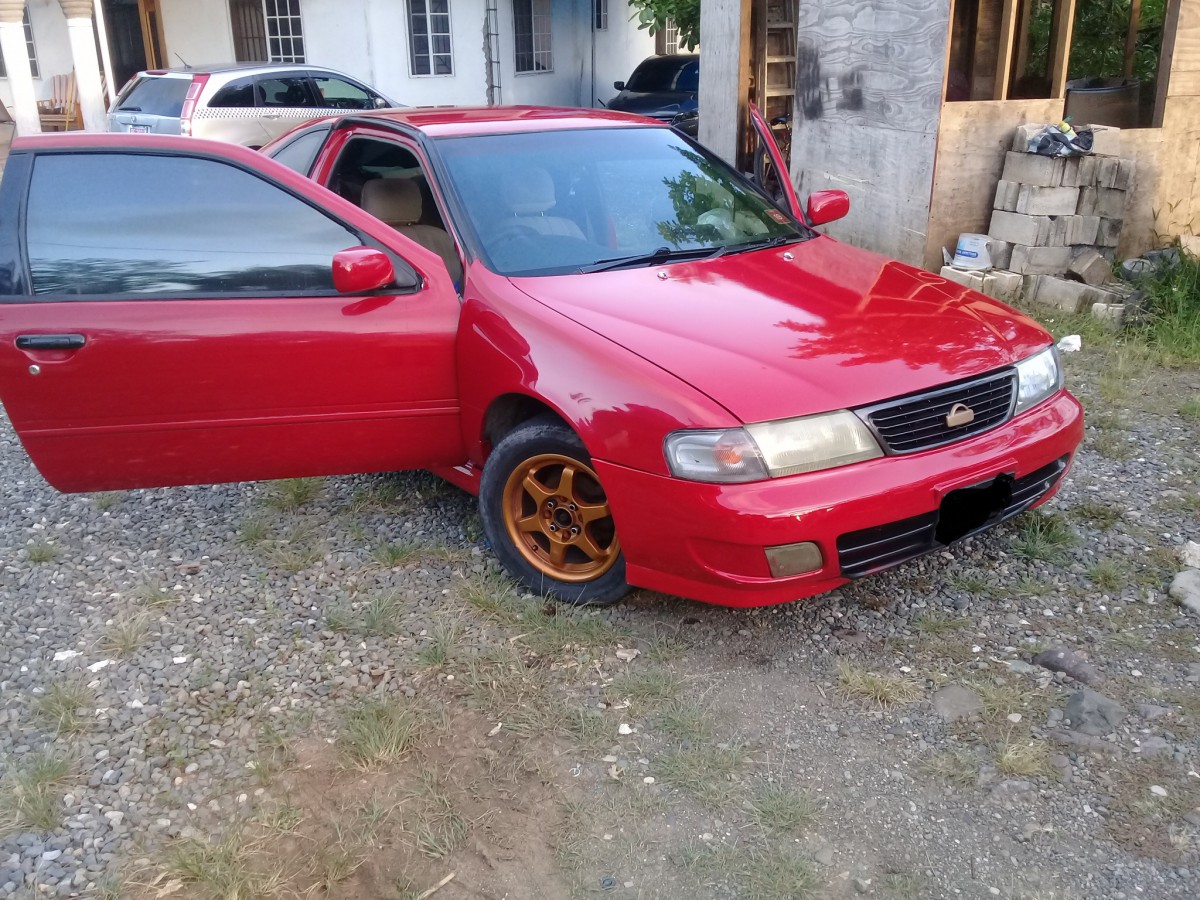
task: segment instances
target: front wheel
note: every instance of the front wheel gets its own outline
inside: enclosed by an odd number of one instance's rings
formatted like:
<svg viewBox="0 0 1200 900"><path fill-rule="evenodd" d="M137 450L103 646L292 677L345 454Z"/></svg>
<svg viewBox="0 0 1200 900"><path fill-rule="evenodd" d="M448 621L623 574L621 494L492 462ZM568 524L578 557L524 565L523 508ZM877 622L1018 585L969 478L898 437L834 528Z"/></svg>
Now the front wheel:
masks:
<svg viewBox="0 0 1200 900"><path fill-rule="evenodd" d="M577 605L606 605L616 602L630 590L625 578L625 563L604 489L578 436L555 418L544 417L525 422L498 443L485 463L480 492L480 510L484 528L495 552L506 570L531 590Z"/></svg>

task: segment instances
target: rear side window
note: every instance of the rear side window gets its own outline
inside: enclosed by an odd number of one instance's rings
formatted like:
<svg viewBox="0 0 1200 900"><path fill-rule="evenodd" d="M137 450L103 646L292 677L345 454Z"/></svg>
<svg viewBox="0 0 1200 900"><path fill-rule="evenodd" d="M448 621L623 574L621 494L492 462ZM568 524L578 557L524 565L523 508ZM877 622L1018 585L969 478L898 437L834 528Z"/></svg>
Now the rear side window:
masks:
<svg viewBox="0 0 1200 900"><path fill-rule="evenodd" d="M305 76L287 77L259 78L258 82L261 104L268 107L316 107L316 103L311 86Z"/></svg>
<svg viewBox="0 0 1200 900"><path fill-rule="evenodd" d="M329 133L329 128L319 128L313 131L307 132L297 137L274 152L272 158L293 170L308 177L316 155Z"/></svg>
<svg viewBox="0 0 1200 900"><path fill-rule="evenodd" d="M207 104L211 108L251 108L256 105L255 96L255 78L246 78L231 82L219 90Z"/></svg>
<svg viewBox="0 0 1200 900"><path fill-rule="evenodd" d="M144 76L140 77L120 101L116 111L136 112L165 117L180 117L191 79L184 77L156 76Z"/></svg>
<svg viewBox="0 0 1200 900"><path fill-rule="evenodd" d="M39 156L35 161L27 205L27 249L35 295L184 295L333 293L331 261L336 252L362 243L354 232L270 182L226 163L202 158L132 154L94 153Z"/></svg>

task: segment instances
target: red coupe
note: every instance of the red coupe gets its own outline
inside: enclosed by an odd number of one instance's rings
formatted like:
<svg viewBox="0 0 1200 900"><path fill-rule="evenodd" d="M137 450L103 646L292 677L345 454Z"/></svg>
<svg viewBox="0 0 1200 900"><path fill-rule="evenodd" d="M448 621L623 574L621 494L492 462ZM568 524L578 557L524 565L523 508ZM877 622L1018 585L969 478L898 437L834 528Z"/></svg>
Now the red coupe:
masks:
<svg viewBox="0 0 1200 900"><path fill-rule="evenodd" d="M785 178L779 201L692 140L651 120L611 112L532 108L366 112L308 124L260 152L183 137L60 133L16 140L0 188L0 398L37 468L60 491L86 491L423 468L478 494L486 534L505 569L529 588L575 604L615 602L633 585L721 604L745 606L789 601L821 592L953 543L1044 501L1059 488L1082 436L1082 408L1065 389L1050 335L1014 309L922 271L836 241L812 229L848 212L845 193L814 193L803 210ZM778 152L759 119L763 155L780 171Z"/></svg>

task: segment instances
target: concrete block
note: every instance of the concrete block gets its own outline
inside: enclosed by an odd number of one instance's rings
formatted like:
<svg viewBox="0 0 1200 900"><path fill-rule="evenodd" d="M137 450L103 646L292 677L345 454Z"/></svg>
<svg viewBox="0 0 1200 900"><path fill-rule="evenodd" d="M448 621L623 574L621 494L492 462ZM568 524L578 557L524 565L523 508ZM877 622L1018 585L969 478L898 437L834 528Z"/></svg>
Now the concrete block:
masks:
<svg viewBox="0 0 1200 900"><path fill-rule="evenodd" d="M1050 157L1037 154L1014 152L1010 151L1006 155L1002 176L1003 180L1038 186L1053 187L1061 185L1064 162L1061 157Z"/></svg>
<svg viewBox="0 0 1200 900"><path fill-rule="evenodd" d="M1096 216L1083 216L1073 215L1064 217L1066 227L1065 244L1073 246L1082 245L1091 245L1095 243L1098 232L1100 219Z"/></svg>
<svg viewBox="0 0 1200 900"><path fill-rule="evenodd" d="M1085 156L1079 158L1079 163L1077 171L1077 186L1082 187L1094 187L1096 182L1098 162L1098 158L1093 156Z"/></svg>
<svg viewBox="0 0 1200 900"><path fill-rule="evenodd" d="M1093 186L1080 187L1079 200L1075 212L1078 216L1092 216L1096 215L1097 194L1097 189Z"/></svg>
<svg viewBox="0 0 1200 900"><path fill-rule="evenodd" d="M951 266L943 266L940 272L941 277L969 288L979 291L983 290L986 272L958 269Z"/></svg>
<svg viewBox="0 0 1200 900"><path fill-rule="evenodd" d="M1045 244L1050 235L1050 218L1043 216L1032 216L1011 212L997 210L993 212L988 236L1014 244L1035 245Z"/></svg>
<svg viewBox="0 0 1200 900"><path fill-rule="evenodd" d="M1014 245L1008 269L1021 275L1042 274L1060 274L1066 271L1071 262L1072 250L1068 247L1055 247Z"/></svg>
<svg viewBox="0 0 1200 900"><path fill-rule="evenodd" d="M994 204L994 209L1012 211L1016 210L1021 185L1016 182L1002 180L998 182Z"/></svg>
<svg viewBox="0 0 1200 900"><path fill-rule="evenodd" d="M1131 190L1134 185L1136 173L1136 161L1132 159L1121 159L1119 171L1114 187L1126 191Z"/></svg>
<svg viewBox="0 0 1200 900"><path fill-rule="evenodd" d="M1097 289L1077 281L1057 277L1048 274L1038 275L1035 290L1032 299L1038 303L1072 313L1077 313L1089 308L1091 304L1102 300L1102 295Z"/></svg>
<svg viewBox="0 0 1200 900"><path fill-rule="evenodd" d="M1101 218L1095 244L1100 248L1116 248L1119 243L1122 221L1118 218ZM1104 256L1104 250L1100 251Z"/></svg>
<svg viewBox="0 0 1200 900"><path fill-rule="evenodd" d="M1114 304L1102 302L1094 302L1091 307L1091 312L1094 317L1104 322L1106 326L1113 330L1119 330L1123 327L1125 315L1125 307L1123 303Z"/></svg>
<svg viewBox="0 0 1200 900"><path fill-rule="evenodd" d="M1075 214L1079 199L1080 189L1076 187L1042 187L1023 183L1019 190L1016 208L1016 212L1028 215L1062 216Z"/></svg>
<svg viewBox="0 0 1200 900"><path fill-rule="evenodd" d="M1017 127L1014 131L1011 149L1015 152L1027 152L1028 142L1042 132L1045 123L1029 123Z"/></svg>
<svg viewBox="0 0 1200 900"><path fill-rule="evenodd" d="M1076 252L1071 261L1067 271L1079 277L1084 283L1094 286L1102 285L1109 280L1111 273L1110 264L1094 249L1089 247Z"/></svg>
<svg viewBox="0 0 1200 900"><path fill-rule="evenodd" d="M1046 217L1047 221L1043 238L1040 242L1040 246L1051 247L1062 247L1067 245L1067 221L1070 217L1066 216Z"/></svg>
<svg viewBox="0 0 1200 900"><path fill-rule="evenodd" d="M1121 160L1115 157L1096 158L1097 167L1096 186L1106 188L1116 188L1119 177Z"/></svg>
<svg viewBox="0 0 1200 900"><path fill-rule="evenodd" d="M1127 196L1126 191L1102 187L1096 187L1097 198L1095 214L1103 218L1123 218L1125 212Z"/></svg>
<svg viewBox="0 0 1200 900"><path fill-rule="evenodd" d="M1008 242L997 239L990 239L989 245L993 266L999 269L1008 269L1012 253L1012 244Z"/></svg>
<svg viewBox="0 0 1200 900"><path fill-rule="evenodd" d="M1023 278L1019 273L998 269L993 269L985 281L983 292L989 296L1007 303L1013 303L1019 300L1022 292Z"/></svg>
<svg viewBox="0 0 1200 900"><path fill-rule="evenodd" d="M1109 126L1092 125L1093 133L1093 141L1092 154L1096 156L1121 156L1121 129Z"/></svg>

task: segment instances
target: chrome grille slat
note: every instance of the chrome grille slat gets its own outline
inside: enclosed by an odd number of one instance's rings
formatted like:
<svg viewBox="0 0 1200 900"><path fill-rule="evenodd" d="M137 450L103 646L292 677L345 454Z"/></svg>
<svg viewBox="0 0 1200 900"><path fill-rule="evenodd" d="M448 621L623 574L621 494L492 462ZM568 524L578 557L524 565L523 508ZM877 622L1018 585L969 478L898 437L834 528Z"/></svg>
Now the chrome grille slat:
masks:
<svg viewBox="0 0 1200 900"><path fill-rule="evenodd" d="M1009 369L989 374L969 381L883 402L857 411L874 433L885 451L891 454L911 453L940 446L980 434L1008 421L1013 407L1017 385L1015 370ZM965 404L974 414L974 419L967 425L953 428L945 424L945 419L955 404Z"/></svg>

